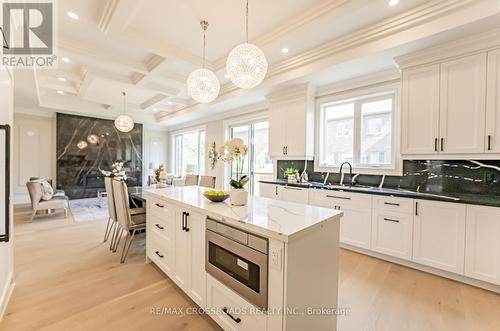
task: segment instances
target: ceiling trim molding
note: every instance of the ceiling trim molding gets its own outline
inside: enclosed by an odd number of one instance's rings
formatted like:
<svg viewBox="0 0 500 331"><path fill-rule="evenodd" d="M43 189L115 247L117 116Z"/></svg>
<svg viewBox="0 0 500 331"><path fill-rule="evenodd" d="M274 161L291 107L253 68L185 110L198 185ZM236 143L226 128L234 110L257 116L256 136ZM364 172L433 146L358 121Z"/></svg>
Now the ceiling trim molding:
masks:
<svg viewBox="0 0 500 331"><path fill-rule="evenodd" d="M315 20L333 11L338 9L351 2L353 0L326 0L310 8L289 19L283 24L272 30L250 41L254 44L262 47L287 34L298 29ZM226 64L227 55L221 58L220 58L213 63L216 70L222 69Z"/></svg>
<svg viewBox="0 0 500 331"><path fill-rule="evenodd" d="M370 43L374 43L395 34L442 17L461 9L478 4L480 2L492 2L485 0L432 0L403 13L384 20L334 39L328 42L288 59L269 67L265 82L272 78L306 66L340 53L345 53L352 49L363 46ZM221 87L221 92L219 97L241 90L230 82ZM170 113L166 117L162 117L163 120L173 116L180 112L185 112L191 108L195 109L200 104L195 103Z"/></svg>
<svg viewBox="0 0 500 331"><path fill-rule="evenodd" d="M500 29L496 29L470 37L464 38L448 43L444 45L440 45L394 58L400 69L417 66L425 64L429 64L460 57L488 51L494 49L500 48Z"/></svg>
<svg viewBox="0 0 500 331"><path fill-rule="evenodd" d="M114 14L115 14L119 1L120 0L107 0L107 1L104 8L103 13L100 19L98 26L101 31L106 34L109 30L110 25Z"/></svg>

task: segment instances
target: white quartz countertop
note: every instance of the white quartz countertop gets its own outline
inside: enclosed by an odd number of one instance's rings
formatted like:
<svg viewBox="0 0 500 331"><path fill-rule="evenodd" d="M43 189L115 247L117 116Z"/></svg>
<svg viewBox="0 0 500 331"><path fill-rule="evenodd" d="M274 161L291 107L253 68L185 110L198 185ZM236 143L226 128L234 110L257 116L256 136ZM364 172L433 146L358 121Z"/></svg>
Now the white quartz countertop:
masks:
<svg viewBox="0 0 500 331"><path fill-rule="evenodd" d="M144 190L147 196L167 201L232 225L266 237L274 238L286 242L290 241L309 231L320 229L325 222L339 221L343 213L337 210L272 199L249 196L247 206L233 206L229 203L229 199L222 203L214 203L206 199L203 195L207 188L196 186L177 187L173 186L165 188L149 188Z"/></svg>

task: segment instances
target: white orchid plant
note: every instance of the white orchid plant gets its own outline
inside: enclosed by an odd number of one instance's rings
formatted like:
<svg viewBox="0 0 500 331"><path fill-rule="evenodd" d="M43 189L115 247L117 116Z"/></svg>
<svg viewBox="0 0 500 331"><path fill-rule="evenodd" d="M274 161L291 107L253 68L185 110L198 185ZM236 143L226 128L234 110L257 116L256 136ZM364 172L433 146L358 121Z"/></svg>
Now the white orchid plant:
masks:
<svg viewBox="0 0 500 331"><path fill-rule="evenodd" d="M248 152L248 147L245 145L243 140L239 138L235 138L227 141L224 145L220 146L217 152L218 158L229 164L233 167L235 178L231 178L229 183L232 188L237 189L242 189L246 185L249 180L248 176L244 175L243 174L245 159Z"/></svg>
<svg viewBox="0 0 500 331"><path fill-rule="evenodd" d="M112 164L112 169L111 171L101 170L101 173L107 177L111 177L115 178L119 180L127 180L127 177L126 172L123 167L123 162L119 161L117 161Z"/></svg>

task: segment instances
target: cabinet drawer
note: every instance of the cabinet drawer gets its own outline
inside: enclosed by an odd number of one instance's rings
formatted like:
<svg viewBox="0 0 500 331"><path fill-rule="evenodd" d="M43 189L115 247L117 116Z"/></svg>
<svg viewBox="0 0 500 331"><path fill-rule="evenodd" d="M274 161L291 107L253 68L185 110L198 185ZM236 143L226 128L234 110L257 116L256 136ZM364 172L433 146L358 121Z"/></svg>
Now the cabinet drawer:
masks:
<svg viewBox="0 0 500 331"><path fill-rule="evenodd" d="M149 233L156 234L166 238L172 238L174 234L174 229L172 228L172 224L169 220L164 217L160 217L155 215L148 214L147 217L147 228Z"/></svg>
<svg viewBox="0 0 500 331"><path fill-rule="evenodd" d="M356 208L355 209L371 210L372 206L372 199L371 195L354 193L342 191L312 189L310 195L311 204L323 207L329 208L333 208L338 205L341 210Z"/></svg>
<svg viewBox="0 0 500 331"><path fill-rule="evenodd" d="M413 199L393 197L389 196L373 196L373 208L377 210L395 212L409 214L413 214Z"/></svg>
<svg viewBox="0 0 500 331"><path fill-rule="evenodd" d="M172 213L173 209L165 202L159 199L153 198L148 198L148 213L151 214L161 217L163 215L169 217L169 216L173 217L171 213Z"/></svg>
<svg viewBox="0 0 500 331"><path fill-rule="evenodd" d="M172 276L172 268L174 260L174 254L173 243L172 241L152 232L148 231L147 236L147 256L159 267L164 271L167 275Z"/></svg>
<svg viewBox="0 0 500 331"><path fill-rule="evenodd" d="M407 260L412 260L413 234L413 214L399 213L391 211L382 211L374 210L372 220L372 250L388 255Z"/></svg>
<svg viewBox="0 0 500 331"><path fill-rule="evenodd" d="M213 319L225 330L231 330L238 331L243 330L247 331L260 330L264 331L267 330L267 316L255 306L251 304L227 287L209 275L207 275L207 306Z"/></svg>

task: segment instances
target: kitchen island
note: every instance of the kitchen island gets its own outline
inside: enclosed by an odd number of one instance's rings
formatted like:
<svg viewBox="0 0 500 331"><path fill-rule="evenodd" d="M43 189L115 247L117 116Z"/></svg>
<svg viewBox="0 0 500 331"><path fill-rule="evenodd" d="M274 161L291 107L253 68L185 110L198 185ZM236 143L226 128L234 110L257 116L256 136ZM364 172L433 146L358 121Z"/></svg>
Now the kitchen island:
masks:
<svg viewBox="0 0 500 331"><path fill-rule="evenodd" d="M154 263L225 330L336 330L338 277L339 225L343 212L336 210L258 197L249 197L248 206L231 206L229 202L212 203L202 195L206 188L190 186L155 189L147 189L147 260Z"/></svg>

